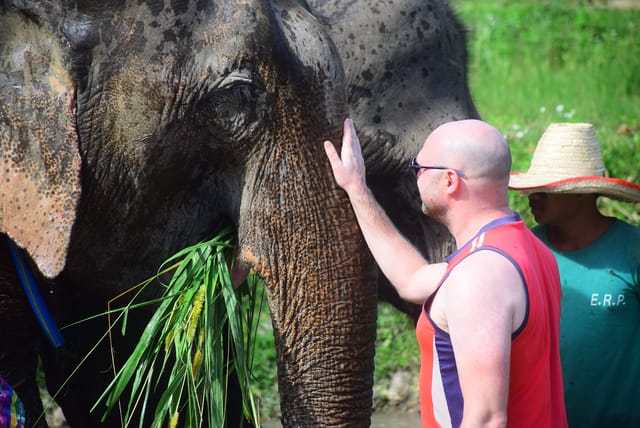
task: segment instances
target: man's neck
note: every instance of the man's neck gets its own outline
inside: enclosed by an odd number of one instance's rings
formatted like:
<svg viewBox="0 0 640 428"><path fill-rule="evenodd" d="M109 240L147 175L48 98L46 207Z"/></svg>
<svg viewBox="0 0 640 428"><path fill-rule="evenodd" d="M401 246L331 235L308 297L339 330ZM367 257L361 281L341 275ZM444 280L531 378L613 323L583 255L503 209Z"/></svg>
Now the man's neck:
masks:
<svg viewBox="0 0 640 428"><path fill-rule="evenodd" d="M461 217L459 221L449 227L450 231L456 240L457 248L461 248L464 244L474 237L483 227L495 220L513 214L513 211L507 207L500 209L494 209L481 212L472 213L466 216ZM468 219L474 219L471 221Z"/></svg>
<svg viewBox="0 0 640 428"><path fill-rule="evenodd" d="M552 247L561 251L575 251L586 247L594 242L604 234L615 221L615 218L610 217L606 217L596 211L588 213L576 217L557 225L547 225L547 237Z"/></svg>

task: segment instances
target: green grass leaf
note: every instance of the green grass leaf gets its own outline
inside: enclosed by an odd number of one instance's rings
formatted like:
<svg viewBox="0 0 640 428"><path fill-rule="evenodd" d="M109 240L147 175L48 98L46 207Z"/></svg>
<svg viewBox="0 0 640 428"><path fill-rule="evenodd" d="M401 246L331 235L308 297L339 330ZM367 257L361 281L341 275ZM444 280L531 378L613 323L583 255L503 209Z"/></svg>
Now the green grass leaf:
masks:
<svg viewBox="0 0 640 428"><path fill-rule="evenodd" d="M224 426L227 387L231 373L235 371L241 386L244 416L259 427L259 414L251 388L252 345L256 327L254 311L263 301L257 302L255 289L260 283L255 275L249 274L248 283L236 290L232 286L228 260L234 246L232 229L226 229L211 240L183 249L171 257L160 267L159 272L173 272L168 284L161 283L159 274L143 286L160 283L164 290L162 298L143 303L136 300L142 290L125 307L112 312L122 311L124 321L129 309L148 303L157 304L157 308L142 333L136 347L97 402L105 405L104 418L124 400L123 422L126 427L134 415L143 415L151 405L149 398L154 391L163 391L153 410L153 421L147 421L141 417L140 426L171 427L179 421L190 427ZM123 321L122 332L126 334L126 325Z"/></svg>

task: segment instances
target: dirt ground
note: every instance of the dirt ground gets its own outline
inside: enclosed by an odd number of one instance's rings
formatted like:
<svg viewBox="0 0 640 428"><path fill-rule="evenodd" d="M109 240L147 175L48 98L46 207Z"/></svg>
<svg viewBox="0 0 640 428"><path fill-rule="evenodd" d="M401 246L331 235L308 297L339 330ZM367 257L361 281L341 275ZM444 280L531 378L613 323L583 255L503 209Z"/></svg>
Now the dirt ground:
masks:
<svg viewBox="0 0 640 428"><path fill-rule="evenodd" d="M403 413L399 412L392 413L374 413L371 422L371 428L412 428L419 427L421 423L420 417L418 413L408 412ZM278 428L282 426L279 421L267 421L262 424L262 428Z"/></svg>

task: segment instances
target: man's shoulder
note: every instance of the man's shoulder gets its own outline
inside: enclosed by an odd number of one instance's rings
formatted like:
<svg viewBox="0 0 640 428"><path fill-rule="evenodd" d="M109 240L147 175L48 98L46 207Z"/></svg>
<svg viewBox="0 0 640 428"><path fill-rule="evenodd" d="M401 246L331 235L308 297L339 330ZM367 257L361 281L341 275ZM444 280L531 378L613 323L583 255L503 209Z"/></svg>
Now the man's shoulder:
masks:
<svg viewBox="0 0 640 428"><path fill-rule="evenodd" d="M543 239L545 236L545 232L546 228L544 225L538 224L537 224L530 229L533 234L540 239Z"/></svg>
<svg viewBox="0 0 640 428"><path fill-rule="evenodd" d="M448 289L458 293L494 293L498 294L503 293L507 284L522 284L519 265L513 261L512 257L505 257L505 253L499 252L493 247L481 247L469 254L452 267L445 281Z"/></svg>
<svg viewBox="0 0 640 428"><path fill-rule="evenodd" d="M546 226L538 225L530 229L521 222L518 227L510 228L496 229L495 233L482 243L486 246L495 247L510 254L523 251L527 252L531 250L533 245L545 249L547 248L546 241ZM539 239L531 239L532 235Z"/></svg>
<svg viewBox="0 0 640 428"><path fill-rule="evenodd" d="M628 250L633 249L637 249L637 252L640 253L640 227L634 225L620 219L617 219L612 228L610 237L609 238L609 242L613 242L618 246L624 247Z"/></svg>
<svg viewBox="0 0 640 428"><path fill-rule="evenodd" d="M621 219L617 219L615 223L614 223L617 229L618 228L621 232L625 233L629 233L633 236L640 236L640 227L632 224L626 221Z"/></svg>

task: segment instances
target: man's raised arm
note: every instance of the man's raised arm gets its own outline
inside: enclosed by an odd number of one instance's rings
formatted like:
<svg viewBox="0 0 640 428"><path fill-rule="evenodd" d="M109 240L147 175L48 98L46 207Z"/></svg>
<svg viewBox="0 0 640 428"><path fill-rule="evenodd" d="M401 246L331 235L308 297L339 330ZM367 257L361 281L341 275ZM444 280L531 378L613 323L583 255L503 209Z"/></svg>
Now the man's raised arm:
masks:
<svg viewBox="0 0 640 428"><path fill-rule="evenodd" d="M337 183L348 195L364 237L378 265L403 299L416 303L421 303L432 294L446 268L446 263L428 264L426 260L420 253L396 228L377 201L366 183L365 167L360 145L352 119L346 119L344 125L341 154L339 156L331 141L325 141L324 146Z"/></svg>

